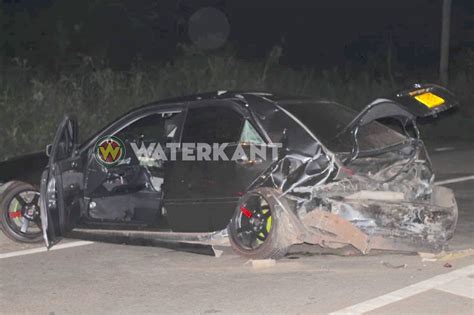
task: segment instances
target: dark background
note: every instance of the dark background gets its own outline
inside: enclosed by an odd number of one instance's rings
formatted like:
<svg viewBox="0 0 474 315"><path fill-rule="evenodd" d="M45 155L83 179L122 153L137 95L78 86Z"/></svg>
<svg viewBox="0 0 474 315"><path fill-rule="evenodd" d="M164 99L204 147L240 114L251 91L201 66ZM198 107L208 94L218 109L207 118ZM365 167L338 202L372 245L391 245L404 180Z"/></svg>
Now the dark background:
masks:
<svg viewBox="0 0 474 315"><path fill-rule="evenodd" d="M359 110L378 97L382 97L415 83L439 83L439 65L442 0L336 0L326 1L304 0L123 0L10 0L0 3L0 159L40 150L51 142L58 124L65 114L74 114L78 119L80 139L85 139L124 113L140 105L165 98L219 90L265 90L291 95L304 95L336 101ZM460 100L460 107L421 127L423 139L437 142L474 141L474 0L452 0L449 70L449 87Z"/></svg>
<svg viewBox="0 0 474 315"><path fill-rule="evenodd" d="M313 66L320 69L344 65L352 67L363 67L372 61L385 60L388 51L395 64L394 68L406 71L424 71L431 67L433 71L438 64L442 0L381 1L377 0L294 1L272 0L210 0L206 1L188 0L176 1L164 0L97 0L93 1L69 0L11 0L3 2L1 17L0 48L4 63L15 57L27 58L30 64L41 65L53 70L57 67L72 64L79 54L103 57L113 69L128 69L136 57L146 61L170 60L179 53L177 44L182 43L192 44L188 35L188 21L192 14L201 8L210 6L221 10L229 20L230 32L227 43L219 49L230 49L240 57L251 60L262 60L276 44L283 48L280 63L293 66ZM451 38L451 51L453 58L461 58L466 49L474 47L474 0L454 0L452 9Z"/></svg>

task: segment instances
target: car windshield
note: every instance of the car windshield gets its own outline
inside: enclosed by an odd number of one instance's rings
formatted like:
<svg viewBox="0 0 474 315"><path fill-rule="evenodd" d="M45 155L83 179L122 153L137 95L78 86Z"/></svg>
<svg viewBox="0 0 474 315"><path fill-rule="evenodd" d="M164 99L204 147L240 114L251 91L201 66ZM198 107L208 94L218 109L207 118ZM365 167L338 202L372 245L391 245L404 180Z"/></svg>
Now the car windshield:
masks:
<svg viewBox="0 0 474 315"><path fill-rule="evenodd" d="M335 152L349 152L352 147L352 142L349 134L345 133L336 138L339 133L359 114L353 110L335 102L323 101L295 101L293 102L280 102L277 104L289 112L299 120L326 146L331 150ZM374 121L360 128L358 138L361 151L378 149L399 143L405 140L404 136L390 128L378 122Z"/></svg>

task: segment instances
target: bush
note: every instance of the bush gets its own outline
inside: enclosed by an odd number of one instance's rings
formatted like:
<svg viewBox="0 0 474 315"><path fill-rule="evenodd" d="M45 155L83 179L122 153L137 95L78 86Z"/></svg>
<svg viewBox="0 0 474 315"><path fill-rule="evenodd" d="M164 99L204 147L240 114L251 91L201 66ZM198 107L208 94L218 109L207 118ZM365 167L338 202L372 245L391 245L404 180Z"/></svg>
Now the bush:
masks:
<svg viewBox="0 0 474 315"><path fill-rule="evenodd" d="M393 83L391 79L375 76L367 72L353 74L335 69L330 71L318 72L311 70L299 70L279 65L280 50L275 48L265 62L261 63L239 60L231 54L225 53L210 56L182 47L185 52L171 63L148 65L143 65L138 62L129 72L112 71L105 63L99 63L91 58L84 56L82 65L72 70L64 71L53 75L39 69L30 67L26 61L16 60L16 65L6 68L0 75L0 106L1 110L0 123L0 159L44 149L46 144L51 142L57 125L65 113L74 114L78 119L81 138L84 139L120 115L139 105L164 98L215 90L265 90L297 95L305 95L334 100L354 108L359 109L372 100L414 82L401 82ZM436 123L438 128L426 126L428 137L437 138L442 136L448 139L458 138L473 140L473 115L472 100L474 100L474 75L468 70L454 74L450 86L458 95L463 103L459 112L445 122ZM444 126L440 132L439 124Z"/></svg>

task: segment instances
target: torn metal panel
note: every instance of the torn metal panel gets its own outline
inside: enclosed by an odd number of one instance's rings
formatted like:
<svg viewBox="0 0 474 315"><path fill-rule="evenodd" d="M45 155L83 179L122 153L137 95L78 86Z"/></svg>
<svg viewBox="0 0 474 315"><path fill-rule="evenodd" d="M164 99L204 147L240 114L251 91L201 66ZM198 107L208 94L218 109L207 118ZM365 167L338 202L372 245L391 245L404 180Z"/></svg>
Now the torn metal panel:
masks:
<svg viewBox="0 0 474 315"><path fill-rule="evenodd" d="M339 215L318 209L314 209L303 217L302 220L308 230L308 235L304 238L305 243L318 244L324 247L339 248L349 244L353 246L362 253L366 253L369 242L369 237L359 229Z"/></svg>
<svg viewBox="0 0 474 315"><path fill-rule="evenodd" d="M361 159L355 163L350 165L352 174L346 175L338 181L334 181L326 184L312 187L300 187L294 191L301 192L305 191L311 193L312 198L331 197L346 197L352 194L362 191L396 192L403 194L403 199L410 201L428 199L432 191L432 185L434 178L429 165L426 160L420 160L415 157L420 153L414 153L413 157L407 158L390 152L379 156Z"/></svg>

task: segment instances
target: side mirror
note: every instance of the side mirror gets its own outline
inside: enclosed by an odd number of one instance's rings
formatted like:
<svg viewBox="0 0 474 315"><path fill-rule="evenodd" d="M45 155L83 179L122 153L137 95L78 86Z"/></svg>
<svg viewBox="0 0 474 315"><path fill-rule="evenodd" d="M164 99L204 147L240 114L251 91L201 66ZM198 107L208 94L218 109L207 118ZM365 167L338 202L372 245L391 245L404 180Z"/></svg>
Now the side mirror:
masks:
<svg viewBox="0 0 474 315"><path fill-rule="evenodd" d="M45 149L45 154L46 152L47 157L51 157L50 156L52 152L52 146L53 148L52 144L48 144Z"/></svg>

